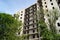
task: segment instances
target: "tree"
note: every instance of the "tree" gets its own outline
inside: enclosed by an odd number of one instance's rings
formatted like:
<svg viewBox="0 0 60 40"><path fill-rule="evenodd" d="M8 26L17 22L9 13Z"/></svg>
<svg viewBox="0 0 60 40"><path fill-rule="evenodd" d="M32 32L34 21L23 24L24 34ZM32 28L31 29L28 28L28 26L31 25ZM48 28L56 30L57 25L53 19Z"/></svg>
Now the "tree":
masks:
<svg viewBox="0 0 60 40"><path fill-rule="evenodd" d="M22 26L21 25L21 22L20 22L16 19L10 15L9 14L1 13L0 14L0 40L21 40L18 38L21 38L17 36L16 33L18 31L18 27Z"/></svg>
<svg viewBox="0 0 60 40"><path fill-rule="evenodd" d="M44 22L45 21L40 19L39 23L37 24L40 24L38 27L40 31L40 36L43 38L40 40L53 40L54 38L53 34L54 35L51 31L52 30L48 30L46 23Z"/></svg>
<svg viewBox="0 0 60 40"><path fill-rule="evenodd" d="M38 21L38 28L40 29L37 29L41 31L39 31L40 33L41 38L42 36L42 40L60 40L60 34L57 34L56 31L56 26L55 25L56 21L60 15L58 11L54 10L53 12L53 10L45 13L46 14L43 13L43 12L39 10L38 13L39 15L40 13L39 17L40 19ZM45 23L44 16L47 15L45 16L50 17L48 19L50 30L48 28L47 24ZM43 16L41 14L42 12Z"/></svg>
<svg viewBox="0 0 60 40"><path fill-rule="evenodd" d="M50 11L46 14L50 16L46 16L49 17L48 20L50 25L49 26L52 31L52 32L57 33L56 28L56 21L58 18L59 17L60 17L59 11L58 10L54 10Z"/></svg>

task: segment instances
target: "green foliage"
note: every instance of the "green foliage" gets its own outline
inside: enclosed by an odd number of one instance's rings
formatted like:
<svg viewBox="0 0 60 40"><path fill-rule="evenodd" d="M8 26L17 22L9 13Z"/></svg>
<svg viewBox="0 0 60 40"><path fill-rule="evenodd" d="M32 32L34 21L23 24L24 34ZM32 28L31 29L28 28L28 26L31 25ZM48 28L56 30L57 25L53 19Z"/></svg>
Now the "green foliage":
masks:
<svg viewBox="0 0 60 40"><path fill-rule="evenodd" d="M47 14L44 14L48 17L49 17L48 20L50 25L49 25L51 30L53 31L51 32L57 33L56 30L56 24L55 26L56 22L56 19L57 21L59 16L60 18L60 14L59 10L55 9L56 10L51 10L45 13ZM49 16L47 16L48 14Z"/></svg>
<svg viewBox="0 0 60 40"><path fill-rule="evenodd" d="M22 26L21 25L21 23L15 19L15 18L8 14L2 13L0 13L0 40L18 40L18 38L16 34L16 33L18 29L18 27Z"/></svg>
<svg viewBox="0 0 60 40"><path fill-rule="evenodd" d="M54 40L60 40L60 34L55 34Z"/></svg>
<svg viewBox="0 0 60 40"><path fill-rule="evenodd" d="M42 15L39 16L40 20L38 20L38 29L40 33L40 36L43 38L40 40L60 40L60 34L56 34L55 30L56 32L55 25L56 21L59 16L60 16L59 11L58 13L55 9L54 11L52 11L48 13L47 13L42 16ZM51 29L51 30L48 29L46 24L44 20L44 16L45 15L47 16L48 14L49 19L48 20L50 25L49 25ZM41 11L37 13L41 14L41 12ZM43 14L43 11L42 13Z"/></svg>
<svg viewBox="0 0 60 40"><path fill-rule="evenodd" d="M49 30L48 30L46 25L44 21L42 20L39 21L40 27L39 25L40 30L40 34L42 38L42 40L51 40L49 39L53 40L54 38L53 33Z"/></svg>

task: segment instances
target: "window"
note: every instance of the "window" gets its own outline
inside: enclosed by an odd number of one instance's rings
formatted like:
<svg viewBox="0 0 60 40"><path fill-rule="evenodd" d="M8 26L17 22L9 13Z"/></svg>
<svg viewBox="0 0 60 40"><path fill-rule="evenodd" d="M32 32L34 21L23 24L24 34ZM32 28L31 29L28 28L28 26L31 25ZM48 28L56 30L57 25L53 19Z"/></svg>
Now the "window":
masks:
<svg viewBox="0 0 60 40"><path fill-rule="evenodd" d="M51 1L53 0L49 0Z"/></svg>
<svg viewBox="0 0 60 40"><path fill-rule="evenodd" d="M26 31L22 32L25 34L26 34Z"/></svg>
<svg viewBox="0 0 60 40"><path fill-rule="evenodd" d="M50 4L53 5L53 3Z"/></svg>
<svg viewBox="0 0 60 40"><path fill-rule="evenodd" d="M48 7L46 6L45 6L46 8Z"/></svg>
<svg viewBox="0 0 60 40"><path fill-rule="evenodd" d="M26 29L26 27L23 28Z"/></svg>
<svg viewBox="0 0 60 40"><path fill-rule="evenodd" d="M39 35L37 33L37 38L39 38Z"/></svg>
<svg viewBox="0 0 60 40"><path fill-rule="evenodd" d="M20 35L20 32L18 32L18 35Z"/></svg>
<svg viewBox="0 0 60 40"><path fill-rule="evenodd" d="M33 34L35 31L36 30L33 30Z"/></svg>
<svg viewBox="0 0 60 40"><path fill-rule="evenodd" d="M46 2L45 3L46 5Z"/></svg>
<svg viewBox="0 0 60 40"><path fill-rule="evenodd" d="M60 23L57 23L58 26L60 26Z"/></svg>
<svg viewBox="0 0 60 40"><path fill-rule="evenodd" d="M26 32L29 33L29 31Z"/></svg>
<svg viewBox="0 0 60 40"><path fill-rule="evenodd" d="M49 14L46 15L49 17Z"/></svg>
<svg viewBox="0 0 60 40"><path fill-rule="evenodd" d="M20 12L23 13L23 11Z"/></svg>
<svg viewBox="0 0 60 40"><path fill-rule="evenodd" d="M35 38L35 35L33 35L33 38Z"/></svg>
<svg viewBox="0 0 60 40"><path fill-rule="evenodd" d="M29 29L29 27L26 28Z"/></svg>
<svg viewBox="0 0 60 40"><path fill-rule="evenodd" d="M60 30L59 31L60 33Z"/></svg>
<svg viewBox="0 0 60 40"><path fill-rule="evenodd" d="M51 8L56 9L54 7Z"/></svg>
<svg viewBox="0 0 60 40"><path fill-rule="evenodd" d="M58 17L56 17L56 20L58 20Z"/></svg>
<svg viewBox="0 0 60 40"><path fill-rule="evenodd" d="M22 13L21 16L23 15Z"/></svg>
<svg viewBox="0 0 60 40"><path fill-rule="evenodd" d="M48 8L46 11L48 12Z"/></svg>
<svg viewBox="0 0 60 40"><path fill-rule="evenodd" d="M33 27L34 29L34 24Z"/></svg>
<svg viewBox="0 0 60 40"><path fill-rule="evenodd" d="M19 18L22 19L22 17Z"/></svg>

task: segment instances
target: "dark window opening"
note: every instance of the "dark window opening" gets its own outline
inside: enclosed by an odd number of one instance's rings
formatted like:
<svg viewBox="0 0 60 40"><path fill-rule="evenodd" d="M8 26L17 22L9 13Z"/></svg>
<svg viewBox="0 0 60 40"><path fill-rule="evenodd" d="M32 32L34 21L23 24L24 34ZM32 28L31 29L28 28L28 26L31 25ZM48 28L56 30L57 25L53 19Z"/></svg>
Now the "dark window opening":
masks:
<svg viewBox="0 0 60 40"><path fill-rule="evenodd" d="M57 20L58 20L57 16L56 19Z"/></svg>
<svg viewBox="0 0 60 40"><path fill-rule="evenodd" d="M49 0L51 1L53 0Z"/></svg>
<svg viewBox="0 0 60 40"><path fill-rule="evenodd" d="M39 35L37 33L37 38L39 38Z"/></svg>
<svg viewBox="0 0 60 40"><path fill-rule="evenodd" d="M23 13L23 11L20 12Z"/></svg>
<svg viewBox="0 0 60 40"><path fill-rule="evenodd" d="M46 15L49 17L49 14Z"/></svg>
<svg viewBox="0 0 60 40"><path fill-rule="evenodd" d="M56 9L54 7L51 8Z"/></svg>
<svg viewBox="0 0 60 40"><path fill-rule="evenodd" d="M35 38L35 35L33 35L33 38Z"/></svg>
<svg viewBox="0 0 60 40"><path fill-rule="evenodd" d="M20 32L18 32L18 35L20 35Z"/></svg>
<svg viewBox="0 0 60 40"><path fill-rule="evenodd" d="M33 30L33 34L35 31L36 30Z"/></svg>
<svg viewBox="0 0 60 40"><path fill-rule="evenodd" d="M26 32L29 33L29 31Z"/></svg>
<svg viewBox="0 0 60 40"><path fill-rule="evenodd" d="M22 19L22 17L19 18Z"/></svg>
<svg viewBox="0 0 60 40"><path fill-rule="evenodd" d="M46 10L47 12L49 11L47 10Z"/></svg>
<svg viewBox="0 0 60 40"><path fill-rule="evenodd" d="M27 27L28 29L30 28L28 27Z"/></svg>
<svg viewBox="0 0 60 40"><path fill-rule="evenodd" d="M34 24L33 27L34 29Z"/></svg>
<svg viewBox="0 0 60 40"><path fill-rule="evenodd" d="M46 6L45 6L46 8L48 7Z"/></svg>
<svg viewBox="0 0 60 40"><path fill-rule="evenodd" d="M26 27L23 28L26 29Z"/></svg>
<svg viewBox="0 0 60 40"><path fill-rule="evenodd" d="M60 30L59 31L60 33Z"/></svg>
<svg viewBox="0 0 60 40"><path fill-rule="evenodd" d="M22 13L21 16L23 15Z"/></svg>
<svg viewBox="0 0 60 40"><path fill-rule="evenodd" d="M50 4L53 5L53 3Z"/></svg>
<svg viewBox="0 0 60 40"><path fill-rule="evenodd" d="M46 5L46 2L45 3Z"/></svg>
<svg viewBox="0 0 60 40"><path fill-rule="evenodd" d="M60 23L57 23L58 26L60 26Z"/></svg>

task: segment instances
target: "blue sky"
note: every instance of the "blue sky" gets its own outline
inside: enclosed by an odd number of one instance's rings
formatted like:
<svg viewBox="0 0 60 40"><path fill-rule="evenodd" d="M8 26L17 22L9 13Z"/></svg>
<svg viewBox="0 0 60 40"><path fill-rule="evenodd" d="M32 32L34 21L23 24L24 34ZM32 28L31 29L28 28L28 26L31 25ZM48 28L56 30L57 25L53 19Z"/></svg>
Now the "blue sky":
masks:
<svg viewBox="0 0 60 40"><path fill-rule="evenodd" d="M35 3L36 3L36 0L0 0L0 12L5 12L6 13L13 14L17 11L21 9L22 9L26 8Z"/></svg>

